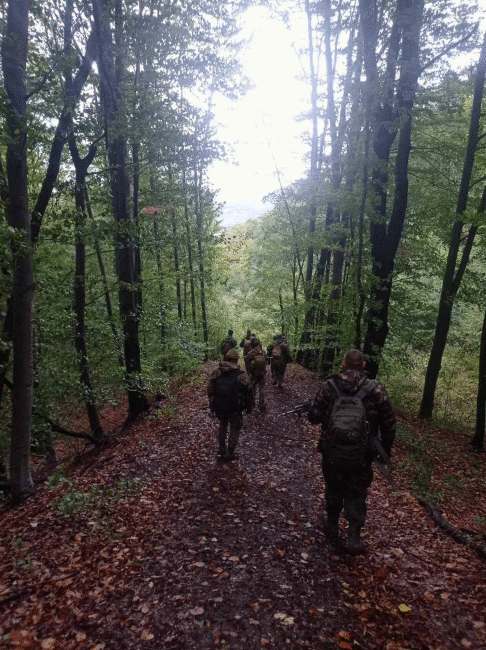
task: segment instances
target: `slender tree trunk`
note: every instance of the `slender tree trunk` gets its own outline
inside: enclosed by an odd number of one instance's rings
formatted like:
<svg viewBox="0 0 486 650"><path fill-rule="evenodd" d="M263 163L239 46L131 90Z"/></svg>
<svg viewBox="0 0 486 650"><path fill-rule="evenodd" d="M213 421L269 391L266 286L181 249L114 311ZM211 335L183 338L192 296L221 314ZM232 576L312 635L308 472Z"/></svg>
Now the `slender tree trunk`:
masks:
<svg viewBox="0 0 486 650"><path fill-rule="evenodd" d="M73 80L70 74L66 74L65 93L65 99L52 144L47 169L42 186L32 213L31 224L31 237L34 242L38 239L41 223L59 173L62 153L72 119L72 112L78 101L83 87L90 73L94 58L96 47L96 39L93 30L87 41L85 54L82 58L77 72ZM10 355L10 347L6 347L0 351L0 403L2 402L3 390L3 384ZM65 33L70 31L70 23L72 19L72 2L68 2L65 9ZM4 323L12 323L13 318L12 309L14 300L10 297L7 304L7 312ZM6 200L6 184L2 174L2 180L0 191L3 200ZM11 337L4 325L4 340L11 341ZM64 48L66 55L72 46L66 42L65 37Z"/></svg>
<svg viewBox="0 0 486 650"><path fill-rule="evenodd" d="M198 239L199 275L201 308L203 332L203 339L206 346L204 359L207 361L208 357L207 347L209 339L208 325L206 308L205 287L204 245L203 247L204 233L203 218L202 193L202 172L198 172L197 152L194 146L194 200L197 227Z"/></svg>
<svg viewBox="0 0 486 650"><path fill-rule="evenodd" d="M318 106L317 75L315 71L314 54L314 47L312 23L312 14L309 0L305 0L305 8L307 19L308 42L309 58L309 71L311 83L311 116L312 122L311 153L309 175L310 190L309 213L309 243L307 251L307 259L306 280L305 291L309 301L311 298L311 291L313 272L314 238L316 227L317 205L318 161ZM311 324L306 322L305 327Z"/></svg>
<svg viewBox="0 0 486 650"><path fill-rule="evenodd" d="M124 360L121 351L120 337L116 323L114 318L111 299L109 285L104 262L100 246L98 240L95 240L94 245L103 285L107 316L114 342L118 358L118 363L121 369L124 367ZM85 204L89 218L94 223L94 220L86 184L84 188L85 196Z"/></svg>
<svg viewBox="0 0 486 650"><path fill-rule="evenodd" d="M136 246L129 204L130 198L130 181L126 167L127 152L123 100L121 85L124 71L123 51L123 21L121 0L115 1L115 44L116 56L114 70L110 54L112 39L108 16L102 13L99 0L93 0L94 17L100 51L100 77L107 129L109 163L112 171L111 188L114 215L117 228L115 245L116 251L116 266L119 285L119 302L124 338L124 354L129 411L129 419L136 419L148 406L141 378L141 363L139 338L140 294Z"/></svg>
<svg viewBox="0 0 486 650"><path fill-rule="evenodd" d="M181 321L183 317L182 308L181 279L178 244L177 221L175 211L171 206L170 212L173 240L173 251L176 288L177 305L178 317Z"/></svg>
<svg viewBox="0 0 486 650"><path fill-rule="evenodd" d="M481 451L484 449L485 428L486 414L486 310L485 312L481 334L479 358L478 386L477 393L476 416L476 423L474 436L471 440L471 446L475 449Z"/></svg>
<svg viewBox="0 0 486 650"><path fill-rule="evenodd" d="M195 336L197 339L197 321L196 306L195 283L195 277L193 260L192 255L192 237L190 219L189 215L188 196L186 173L186 163L185 156L184 154L183 169L182 175L183 179L184 209L184 214L186 230L187 250L188 258L190 289L191 305L191 312Z"/></svg>
<svg viewBox="0 0 486 650"><path fill-rule="evenodd" d="M406 215L408 195L408 164L411 147L411 132L414 101L420 72L419 53L419 42L424 10L424 0L398 0L396 13L390 39L387 72L382 93L382 105L375 110L376 122L374 148L377 161L372 176L377 205L370 228L374 282L371 287L366 336L363 350L367 360L367 370L370 377L376 377L379 364L379 358L388 334L388 313L395 257L400 240ZM393 205L388 225L387 220L388 185L388 170L391 148L399 127L394 125L400 115L401 126L395 165L395 191ZM376 65L376 52L365 51L365 62L368 83L371 89L377 80ZM363 32L373 11L368 0L360 0ZM394 106L394 81L400 43L401 43L400 74L396 87L397 115ZM365 40L365 47L370 47L371 43Z"/></svg>
<svg viewBox="0 0 486 650"><path fill-rule="evenodd" d="M163 271L161 251L160 238L158 227L157 215L154 215L153 228L154 235L156 260L159 282L159 308L160 326L161 344L164 345L167 343L167 323L165 299L165 291L163 281Z"/></svg>
<svg viewBox="0 0 486 650"><path fill-rule="evenodd" d="M32 418L33 388L33 341L32 326L34 285L30 218L28 200L27 143L27 94L25 86L25 73L28 43L29 0L10 0L8 4L7 27L2 43L2 65L7 102L6 118L8 138L7 145L7 164L8 198L6 204L8 225L17 232L20 239L13 244L12 302L13 316L13 376L10 466L10 487L14 501L19 501L33 486L30 470L30 449Z"/></svg>
<svg viewBox="0 0 486 650"><path fill-rule="evenodd" d="M464 223L461 218L466 209L468 196L475 156L479 140L481 109L486 71L486 37L485 35L477 70L468 141L456 211L457 217L452 229L447 261L443 280L435 333L433 344L426 373L419 416L423 418L430 418L432 415L436 388L450 325L454 301L467 265L477 229L475 226L470 228L462 254L461 260L456 272L456 267L461 241ZM484 214L486 207L486 188L485 188L478 211Z"/></svg>
<svg viewBox="0 0 486 650"><path fill-rule="evenodd" d="M81 159L73 134L71 134L69 145L73 162L76 172L75 200L76 204L75 249L74 309L76 322L75 327L75 345L78 356L80 375L80 381L83 388L84 399L91 430L94 439L101 442L104 437L104 433L99 416L92 387L86 343L85 314L86 292L86 259L84 237L84 231L86 222L85 209L85 187L87 171L96 154L96 147L92 146L85 158Z"/></svg>

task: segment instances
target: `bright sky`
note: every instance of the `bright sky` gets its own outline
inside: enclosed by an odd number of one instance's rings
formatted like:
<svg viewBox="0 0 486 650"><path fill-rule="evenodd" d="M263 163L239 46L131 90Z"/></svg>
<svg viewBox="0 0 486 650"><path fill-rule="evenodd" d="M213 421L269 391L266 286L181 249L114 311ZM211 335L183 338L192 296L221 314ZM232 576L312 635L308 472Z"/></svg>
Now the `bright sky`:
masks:
<svg viewBox="0 0 486 650"><path fill-rule="evenodd" d="M214 187L221 189L217 198L230 204L259 203L264 195L279 188L275 165L279 167L284 185L305 175L305 164L302 159L308 148L301 142L300 134L305 130L305 123L294 121L295 116L304 111L309 93L308 86L294 78L301 72L299 60L292 48L292 36L283 24L276 19L271 19L264 8L255 7L247 11L242 35L246 38L253 33L252 42L241 56L246 74L256 86L236 103L219 97L215 103L216 122L221 125L218 129L218 137L233 146L236 164L217 162L210 171L209 176Z"/></svg>

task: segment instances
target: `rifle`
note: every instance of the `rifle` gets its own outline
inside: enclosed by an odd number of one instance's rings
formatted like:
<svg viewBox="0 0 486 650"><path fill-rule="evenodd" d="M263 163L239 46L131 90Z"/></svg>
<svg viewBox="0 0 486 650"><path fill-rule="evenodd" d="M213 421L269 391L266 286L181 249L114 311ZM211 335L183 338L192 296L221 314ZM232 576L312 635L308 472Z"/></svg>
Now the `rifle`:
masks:
<svg viewBox="0 0 486 650"><path fill-rule="evenodd" d="M297 405L292 409L284 412L280 415L288 416L286 415L297 414L299 418L305 413L309 411L312 404L312 400L309 400L305 402Z"/></svg>
<svg viewBox="0 0 486 650"><path fill-rule="evenodd" d="M379 440L375 435L372 439L373 451L373 462L380 473L390 485L394 489L398 490L398 487L392 475L392 468L390 459Z"/></svg>

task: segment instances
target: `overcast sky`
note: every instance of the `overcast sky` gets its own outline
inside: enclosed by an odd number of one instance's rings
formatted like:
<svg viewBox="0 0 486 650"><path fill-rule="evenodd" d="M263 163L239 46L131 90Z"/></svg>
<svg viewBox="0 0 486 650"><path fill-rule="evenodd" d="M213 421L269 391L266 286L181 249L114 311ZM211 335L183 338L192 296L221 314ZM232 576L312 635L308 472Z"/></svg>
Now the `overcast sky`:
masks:
<svg viewBox="0 0 486 650"><path fill-rule="evenodd" d="M294 121L295 116L304 110L309 91L305 84L295 79L301 70L298 58L292 48L292 36L281 22L270 18L264 8L255 7L247 11L244 24L243 37L253 34L252 44L241 54L245 71L256 86L236 103L220 97L215 102L216 122L221 125L218 129L218 138L229 143L234 149L234 158L239 165L217 162L210 171L209 177L214 187L221 190L217 198L230 204L259 203L263 196L277 189L276 164L283 177L284 184L299 178L305 173L305 163L301 160L307 148L301 141L300 135L307 125Z"/></svg>

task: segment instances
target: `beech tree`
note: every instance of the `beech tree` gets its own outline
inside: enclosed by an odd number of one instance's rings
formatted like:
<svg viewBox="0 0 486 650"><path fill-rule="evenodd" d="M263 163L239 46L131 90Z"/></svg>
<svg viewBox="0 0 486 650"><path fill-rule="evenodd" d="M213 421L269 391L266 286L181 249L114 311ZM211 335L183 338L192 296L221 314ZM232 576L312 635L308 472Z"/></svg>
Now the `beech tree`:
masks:
<svg viewBox="0 0 486 650"><path fill-rule="evenodd" d="M9 226L12 230L12 326L13 372L10 471L10 486L13 499L17 501L33 488L30 470L30 447L32 416L33 387L32 326L34 285L31 238L31 226L28 200L27 139L27 92L25 82L28 42L29 0L10 0L8 4L7 24L2 44L2 65L7 108L6 116L7 138L7 188L6 209Z"/></svg>
<svg viewBox="0 0 486 650"><path fill-rule="evenodd" d="M476 152L481 138L480 129L481 111L486 71L486 36L483 44L477 69L468 140L465 155L462 175L456 207L456 217L451 231L447 262L444 273L434 338L426 373L419 415L423 418L430 418L432 414L435 391L450 325L455 298L467 266L478 227L476 223L471 224L464 236L464 216L466 212ZM486 187L477 210L479 214L484 214L486 207ZM461 244L464 239L464 245L461 252Z"/></svg>

